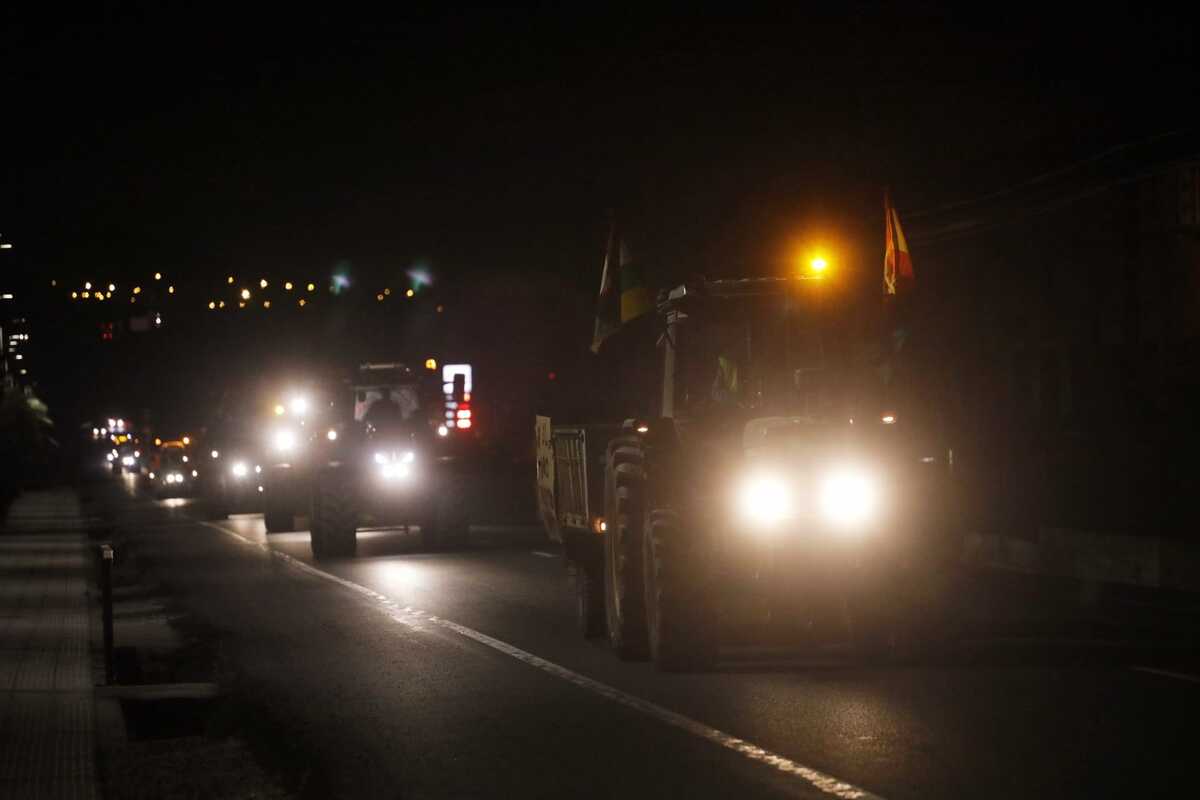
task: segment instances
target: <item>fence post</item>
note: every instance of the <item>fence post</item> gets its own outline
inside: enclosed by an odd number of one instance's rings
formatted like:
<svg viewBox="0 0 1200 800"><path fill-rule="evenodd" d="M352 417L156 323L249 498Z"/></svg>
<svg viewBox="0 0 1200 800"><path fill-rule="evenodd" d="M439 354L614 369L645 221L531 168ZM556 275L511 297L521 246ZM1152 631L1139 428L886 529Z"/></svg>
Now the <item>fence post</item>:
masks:
<svg viewBox="0 0 1200 800"><path fill-rule="evenodd" d="M112 570L114 554L113 548L108 544L102 544L101 549L101 580L103 619L103 638L106 686L114 683L113 644Z"/></svg>

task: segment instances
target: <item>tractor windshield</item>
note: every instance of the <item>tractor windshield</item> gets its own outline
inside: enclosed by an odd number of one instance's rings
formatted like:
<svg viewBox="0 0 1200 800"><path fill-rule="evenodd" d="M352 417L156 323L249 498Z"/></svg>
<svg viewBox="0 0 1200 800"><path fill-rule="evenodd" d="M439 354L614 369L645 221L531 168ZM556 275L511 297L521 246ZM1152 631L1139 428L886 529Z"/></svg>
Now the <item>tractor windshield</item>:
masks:
<svg viewBox="0 0 1200 800"><path fill-rule="evenodd" d="M717 299L689 311L686 325L682 329L679 350L682 362L681 406L695 416L753 417L795 415L819 418L828 417L838 403L843 360L841 343L831 335L829 322L791 296L780 293L766 296Z"/></svg>

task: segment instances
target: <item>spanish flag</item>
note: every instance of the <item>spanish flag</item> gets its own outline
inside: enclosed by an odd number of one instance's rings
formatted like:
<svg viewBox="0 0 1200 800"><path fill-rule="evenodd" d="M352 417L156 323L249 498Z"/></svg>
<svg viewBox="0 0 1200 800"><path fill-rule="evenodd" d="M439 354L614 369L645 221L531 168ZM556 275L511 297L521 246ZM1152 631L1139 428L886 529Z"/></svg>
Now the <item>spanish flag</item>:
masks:
<svg viewBox="0 0 1200 800"><path fill-rule="evenodd" d="M895 209L891 204L889 195L885 192L885 235L884 286L886 295L897 295L901 290L910 288L915 279L911 255Z"/></svg>

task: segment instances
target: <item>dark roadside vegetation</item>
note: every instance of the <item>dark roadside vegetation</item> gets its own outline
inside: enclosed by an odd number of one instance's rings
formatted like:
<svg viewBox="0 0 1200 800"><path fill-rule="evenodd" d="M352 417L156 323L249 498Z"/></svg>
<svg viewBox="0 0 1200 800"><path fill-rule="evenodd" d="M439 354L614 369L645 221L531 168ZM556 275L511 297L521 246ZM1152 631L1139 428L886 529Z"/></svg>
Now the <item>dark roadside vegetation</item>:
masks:
<svg viewBox="0 0 1200 800"><path fill-rule="evenodd" d="M36 394L16 389L0 389L0 459L0 519L21 490L46 486L67 478L69 460L65 457L54 435L53 424L49 418L47 406Z"/></svg>

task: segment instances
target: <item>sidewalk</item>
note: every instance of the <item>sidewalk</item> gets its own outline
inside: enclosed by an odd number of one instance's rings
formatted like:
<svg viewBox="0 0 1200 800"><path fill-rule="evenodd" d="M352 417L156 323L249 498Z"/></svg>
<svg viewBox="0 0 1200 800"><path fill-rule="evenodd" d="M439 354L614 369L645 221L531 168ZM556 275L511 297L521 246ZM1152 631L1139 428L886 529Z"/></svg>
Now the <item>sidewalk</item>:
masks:
<svg viewBox="0 0 1200 800"><path fill-rule="evenodd" d="M88 579L92 566L85 524L76 495L68 490L26 493L15 501L0 531L0 798L97 798L95 717L93 702L94 680L89 641Z"/></svg>

